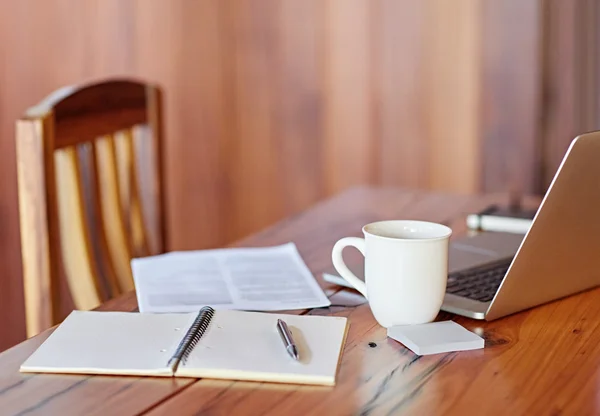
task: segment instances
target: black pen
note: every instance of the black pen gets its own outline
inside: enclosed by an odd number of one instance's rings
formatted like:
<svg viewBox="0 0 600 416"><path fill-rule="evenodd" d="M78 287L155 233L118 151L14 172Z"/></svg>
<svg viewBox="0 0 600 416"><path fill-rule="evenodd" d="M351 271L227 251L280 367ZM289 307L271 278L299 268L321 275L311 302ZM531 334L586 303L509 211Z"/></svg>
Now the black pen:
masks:
<svg viewBox="0 0 600 416"><path fill-rule="evenodd" d="M299 355L297 347L293 339L291 332L286 324L283 320L279 319L277 321L277 329L286 349L288 353L294 360L299 361Z"/></svg>
<svg viewBox="0 0 600 416"><path fill-rule="evenodd" d="M483 210L477 213L476 215L481 216L488 215L493 213L498 210L498 206L496 205L490 205Z"/></svg>

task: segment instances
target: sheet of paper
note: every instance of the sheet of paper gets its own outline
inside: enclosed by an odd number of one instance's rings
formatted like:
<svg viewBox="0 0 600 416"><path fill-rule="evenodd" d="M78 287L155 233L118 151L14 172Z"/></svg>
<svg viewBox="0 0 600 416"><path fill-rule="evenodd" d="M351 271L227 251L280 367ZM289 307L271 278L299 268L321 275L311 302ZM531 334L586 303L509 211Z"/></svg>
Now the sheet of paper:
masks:
<svg viewBox="0 0 600 416"><path fill-rule="evenodd" d="M162 314L156 315L122 312L103 312L74 310L50 336L21 366L21 371L27 372L139 375L172 376L172 371L168 365L169 358L173 355L183 336L198 314Z"/></svg>
<svg viewBox="0 0 600 416"><path fill-rule="evenodd" d="M265 311L314 308L329 306L330 302L302 259L294 243L289 243L281 246L262 248L237 248L166 253L162 255L135 259L131 262L140 312L164 313L169 312L187 312L196 311L207 304L216 309L232 309Z"/></svg>

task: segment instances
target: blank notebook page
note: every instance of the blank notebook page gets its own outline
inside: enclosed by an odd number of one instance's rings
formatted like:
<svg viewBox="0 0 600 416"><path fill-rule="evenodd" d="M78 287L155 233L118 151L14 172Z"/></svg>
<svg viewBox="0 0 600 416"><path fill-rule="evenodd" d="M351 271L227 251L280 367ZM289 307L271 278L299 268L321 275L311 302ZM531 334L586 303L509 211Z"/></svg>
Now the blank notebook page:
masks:
<svg viewBox="0 0 600 416"><path fill-rule="evenodd" d="M179 366L177 376L183 376L284 382L333 385L346 333L347 319L342 317L303 316L271 314L225 310L219 310L215 314L207 331L191 354L186 363ZM298 347L300 360L295 362L288 354L276 328L277 318L283 319L287 324Z"/></svg>
<svg viewBox="0 0 600 416"><path fill-rule="evenodd" d="M178 314L150 315L135 313L113 312L73 311L38 349L31 355L21 367L22 372L42 372L141 375L158 375L171 376L172 372L166 364L176 347L197 314Z"/></svg>

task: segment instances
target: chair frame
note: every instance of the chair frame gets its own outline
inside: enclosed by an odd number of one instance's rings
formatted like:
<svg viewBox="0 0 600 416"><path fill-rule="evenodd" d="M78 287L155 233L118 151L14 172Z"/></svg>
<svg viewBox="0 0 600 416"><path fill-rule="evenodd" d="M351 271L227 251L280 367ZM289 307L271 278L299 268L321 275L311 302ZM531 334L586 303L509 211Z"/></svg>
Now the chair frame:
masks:
<svg viewBox="0 0 600 416"><path fill-rule="evenodd" d="M157 191L155 203L159 225L159 250L164 251L166 236L164 215L163 166L162 94L159 87L126 79L113 79L107 81L60 89L26 112L16 125L17 174L18 178L23 276L26 311L27 335L31 336L60 322L61 309L59 280L61 269L61 226L59 218L55 155L55 151L88 142L93 142L100 137L140 125L147 125L152 131L156 173L153 184ZM91 256L90 248L86 243L79 254ZM69 285L82 283L69 281Z"/></svg>

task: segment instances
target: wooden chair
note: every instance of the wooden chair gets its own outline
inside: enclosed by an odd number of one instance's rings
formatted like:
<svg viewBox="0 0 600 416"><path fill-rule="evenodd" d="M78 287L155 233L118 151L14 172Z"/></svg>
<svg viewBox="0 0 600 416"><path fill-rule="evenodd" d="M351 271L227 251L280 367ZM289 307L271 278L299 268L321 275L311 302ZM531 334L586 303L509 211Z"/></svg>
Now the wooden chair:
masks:
<svg viewBox="0 0 600 416"><path fill-rule="evenodd" d="M60 89L29 110L17 121L16 138L21 237L27 332L29 337L60 322L71 308L90 309L119 294L134 289L129 259L162 252L164 247L161 157L161 92L158 87L128 80L109 80L105 82Z"/></svg>

